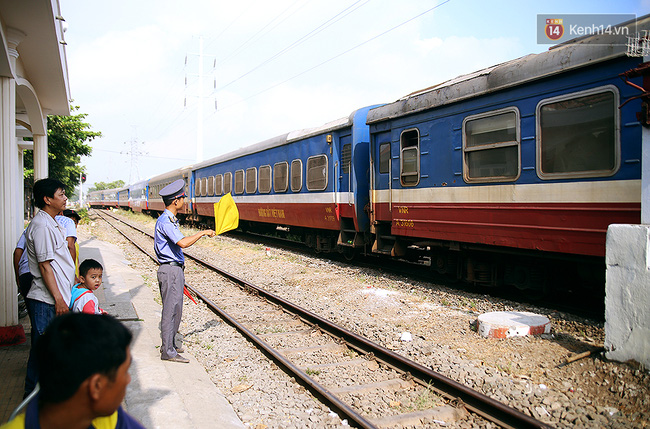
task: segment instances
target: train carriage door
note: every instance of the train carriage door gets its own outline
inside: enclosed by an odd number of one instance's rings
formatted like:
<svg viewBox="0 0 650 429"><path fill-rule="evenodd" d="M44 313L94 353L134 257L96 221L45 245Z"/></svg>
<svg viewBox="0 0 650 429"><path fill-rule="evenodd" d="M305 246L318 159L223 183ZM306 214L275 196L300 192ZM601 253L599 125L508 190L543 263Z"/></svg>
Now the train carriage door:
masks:
<svg viewBox="0 0 650 429"><path fill-rule="evenodd" d="M188 173L181 174L185 184L185 192L187 197L186 200L185 213L192 213L193 204L195 195L191 192L193 184L193 177Z"/></svg>
<svg viewBox="0 0 650 429"><path fill-rule="evenodd" d="M383 132L375 135L375 143L373 149L373 164L374 180L372 192L373 216L374 220L382 220L380 207L385 207L390 213L392 201L392 187L391 172L392 168L391 143L391 132Z"/></svg>
<svg viewBox="0 0 650 429"><path fill-rule="evenodd" d="M339 202L343 204L352 205L354 200L352 193L352 188L351 184L352 176L351 172L352 170L352 154L351 135L340 137L340 158L339 193L340 193Z"/></svg>

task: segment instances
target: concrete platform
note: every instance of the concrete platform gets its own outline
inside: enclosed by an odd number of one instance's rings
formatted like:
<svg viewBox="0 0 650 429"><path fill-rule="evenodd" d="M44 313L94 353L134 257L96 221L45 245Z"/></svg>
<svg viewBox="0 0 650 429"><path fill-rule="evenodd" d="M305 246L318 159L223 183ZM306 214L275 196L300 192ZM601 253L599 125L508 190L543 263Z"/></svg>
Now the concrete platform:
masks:
<svg viewBox="0 0 650 429"><path fill-rule="evenodd" d="M139 273L130 266L117 246L94 239L85 240L81 236L80 251L81 259L92 258L98 260L104 267L103 285L96 292L102 308L122 321L135 334L132 349L133 362L130 371L132 378L124 401L126 410L148 428L241 428L245 427L223 395L213 384L204 368L186 351L183 355L190 359L190 364L185 364L162 361L159 354L160 338L159 326L161 306L154 301L154 294L144 283ZM0 348L0 378L6 387L0 409L0 423L4 423L13 409L22 399L26 363L29 351L29 341L24 345Z"/></svg>
<svg viewBox="0 0 650 429"><path fill-rule="evenodd" d="M533 313L525 312L501 311L503 312L491 312L480 315L477 320L477 330L480 335L487 338L508 338L517 336L538 335L546 333L550 333L551 326L550 321L547 317Z"/></svg>

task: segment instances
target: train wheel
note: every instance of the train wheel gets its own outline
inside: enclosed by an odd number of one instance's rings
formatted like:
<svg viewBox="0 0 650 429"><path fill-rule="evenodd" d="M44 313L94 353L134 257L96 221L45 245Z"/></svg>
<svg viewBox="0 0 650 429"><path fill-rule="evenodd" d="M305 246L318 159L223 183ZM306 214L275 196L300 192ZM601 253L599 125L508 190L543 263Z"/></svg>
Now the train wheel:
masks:
<svg viewBox="0 0 650 429"><path fill-rule="evenodd" d="M355 248L351 247L344 246L340 246L339 248L339 252L343 255L345 259L349 261L353 260L356 256L356 252Z"/></svg>

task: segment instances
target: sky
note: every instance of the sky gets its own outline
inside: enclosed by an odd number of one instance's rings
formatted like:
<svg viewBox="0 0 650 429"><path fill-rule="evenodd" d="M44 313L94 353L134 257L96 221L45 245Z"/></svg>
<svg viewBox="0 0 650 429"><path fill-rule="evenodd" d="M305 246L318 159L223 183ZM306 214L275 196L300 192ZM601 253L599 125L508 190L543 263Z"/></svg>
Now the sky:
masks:
<svg viewBox="0 0 650 429"><path fill-rule="evenodd" d="M553 0L537 1L515 0L197 0L114 0L107 2L80 0L58 0L68 27L65 35L71 97L92 130L103 134L90 142L92 155L81 159L87 173L87 185L118 180L131 183L197 162L199 138L202 142L204 160L295 130L314 127L344 117L363 106L392 102L412 92L502 62L547 50L550 45L537 44L537 14L634 14L638 16L650 13L650 0Z"/></svg>

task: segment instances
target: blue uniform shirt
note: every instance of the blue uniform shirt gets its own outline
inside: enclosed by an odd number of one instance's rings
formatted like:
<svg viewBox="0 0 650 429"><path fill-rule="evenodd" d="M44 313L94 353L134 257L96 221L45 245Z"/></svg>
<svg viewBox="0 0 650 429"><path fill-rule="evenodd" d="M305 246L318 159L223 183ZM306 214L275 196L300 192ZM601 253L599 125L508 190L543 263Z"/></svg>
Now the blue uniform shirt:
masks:
<svg viewBox="0 0 650 429"><path fill-rule="evenodd" d="M177 262L184 265L184 255L181 247L176 244L185 236L179 231L179 223L175 216L168 210L165 210L156 221L154 239L154 249L159 263Z"/></svg>

